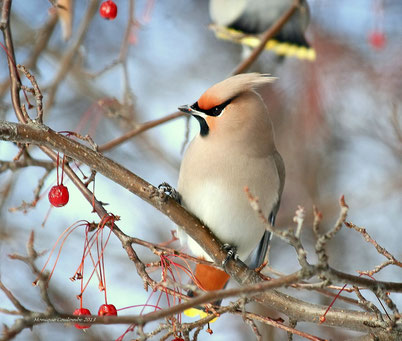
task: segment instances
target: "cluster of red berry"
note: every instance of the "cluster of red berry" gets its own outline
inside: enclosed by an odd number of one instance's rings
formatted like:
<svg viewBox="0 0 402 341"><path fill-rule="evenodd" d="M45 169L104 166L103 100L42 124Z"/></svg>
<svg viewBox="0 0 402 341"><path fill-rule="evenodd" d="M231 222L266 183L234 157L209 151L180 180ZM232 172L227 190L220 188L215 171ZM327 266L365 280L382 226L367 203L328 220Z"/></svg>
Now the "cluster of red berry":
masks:
<svg viewBox="0 0 402 341"><path fill-rule="evenodd" d="M64 168L65 160L65 156L63 156L62 164L61 169L61 177L59 177L59 154L57 154L56 166L57 172L57 185L53 186L48 193L48 197L51 204L55 207L63 207L68 203L69 199L69 195L68 188L63 185ZM117 316L117 311L116 307L112 304L102 304L98 311L98 316ZM78 316L86 316L91 315L90 310L82 307L82 297L80 294L80 299L81 307L77 309L73 312L73 315ZM86 324L82 324L76 323L75 327L79 329L87 329L92 325Z"/></svg>
<svg viewBox="0 0 402 341"><path fill-rule="evenodd" d="M105 304L101 305L98 311L98 316L117 316L117 310L115 306L111 304ZM83 308L77 308L73 313L73 315L78 316L86 316L91 315L91 313L89 309ZM87 324L89 325L78 324L79 323L75 324L75 327L79 329L86 329L90 327L91 325Z"/></svg>

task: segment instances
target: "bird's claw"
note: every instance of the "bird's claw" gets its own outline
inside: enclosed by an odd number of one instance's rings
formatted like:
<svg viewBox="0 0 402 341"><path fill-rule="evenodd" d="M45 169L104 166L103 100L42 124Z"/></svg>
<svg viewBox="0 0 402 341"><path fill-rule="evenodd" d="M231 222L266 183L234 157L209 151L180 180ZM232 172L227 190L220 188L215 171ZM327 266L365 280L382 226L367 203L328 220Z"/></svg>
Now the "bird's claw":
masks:
<svg viewBox="0 0 402 341"><path fill-rule="evenodd" d="M173 199L179 203L181 202L181 197L178 191L169 184L166 182L162 182L158 187L158 192L172 198Z"/></svg>
<svg viewBox="0 0 402 341"><path fill-rule="evenodd" d="M236 259L238 258L237 249L235 246L225 243L222 248L227 252L227 254L225 259L222 263L222 265L225 269L227 263L230 258Z"/></svg>

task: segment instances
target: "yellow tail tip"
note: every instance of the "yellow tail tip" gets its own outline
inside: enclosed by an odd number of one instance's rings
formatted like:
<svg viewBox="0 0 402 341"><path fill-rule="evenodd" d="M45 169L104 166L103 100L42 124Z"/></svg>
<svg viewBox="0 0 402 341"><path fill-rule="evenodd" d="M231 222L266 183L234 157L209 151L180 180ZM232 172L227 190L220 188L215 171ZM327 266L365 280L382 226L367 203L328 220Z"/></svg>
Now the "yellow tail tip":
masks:
<svg viewBox="0 0 402 341"><path fill-rule="evenodd" d="M195 317L205 318L205 317L209 316L206 312L201 309L195 308L189 308L184 311L184 315L194 318ZM217 317L216 317L209 322L212 323L216 321L217 319Z"/></svg>
<svg viewBox="0 0 402 341"><path fill-rule="evenodd" d="M316 53L314 49L309 47L301 46L284 42L280 42L274 39L270 39L267 43L265 47L266 50L270 50L281 56L292 57L304 60L313 61L316 59ZM216 36L219 39L227 40L254 48L260 44L260 38L256 36L252 35L247 35L239 31L230 28L222 27L212 26Z"/></svg>

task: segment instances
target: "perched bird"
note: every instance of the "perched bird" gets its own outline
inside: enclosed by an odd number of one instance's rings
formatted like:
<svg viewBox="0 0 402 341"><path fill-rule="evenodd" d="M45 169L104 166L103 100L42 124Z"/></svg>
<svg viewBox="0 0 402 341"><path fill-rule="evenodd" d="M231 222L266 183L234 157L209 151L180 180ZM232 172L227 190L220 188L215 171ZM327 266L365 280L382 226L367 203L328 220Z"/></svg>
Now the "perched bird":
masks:
<svg viewBox="0 0 402 341"><path fill-rule="evenodd" d="M270 237L263 224L251 206L244 190L247 185L252 194L258 197L261 208L269 215L273 224L278 210L284 185L285 173L283 161L275 146L273 127L266 107L262 99L255 89L268 83L273 82L274 78L264 74L250 73L233 76L211 87L192 105L181 106L179 110L195 117L200 125L200 131L191 142L186 151L181 164L178 187L182 205L206 224L221 241L235 248L239 258L253 268L258 267L264 260ZM195 270L195 276L199 285L206 290L218 290L224 287L230 277L224 272L210 266L198 264ZM187 245L194 255L208 260L212 260L199 245L179 228L178 235L182 243Z"/></svg>
<svg viewBox="0 0 402 341"><path fill-rule="evenodd" d="M276 22L290 7L295 0L210 0L209 5L209 9L211 20L219 27L229 28L229 31L216 31L219 38L230 39L232 33L234 40L238 41L247 46L254 47L259 44L259 40L256 36L264 32ZM267 43L266 48L272 50L278 54L284 56L294 56L303 59L315 60L315 52L310 47L304 35L309 22L309 8L306 0L301 0L300 6L288 21L284 25L278 33ZM241 38L241 34L246 35Z"/></svg>

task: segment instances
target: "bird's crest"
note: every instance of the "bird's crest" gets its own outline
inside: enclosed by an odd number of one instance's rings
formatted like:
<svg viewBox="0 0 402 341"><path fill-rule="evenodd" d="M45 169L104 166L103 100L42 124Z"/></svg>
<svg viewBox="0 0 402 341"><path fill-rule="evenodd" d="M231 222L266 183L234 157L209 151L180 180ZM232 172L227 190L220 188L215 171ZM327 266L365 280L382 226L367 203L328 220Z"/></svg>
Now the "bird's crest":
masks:
<svg viewBox="0 0 402 341"><path fill-rule="evenodd" d="M204 92L204 94L199 98L198 103L199 108L203 110L208 110L228 100L233 98L246 91L253 91L254 89L266 84L274 82L277 78L267 74L251 73L247 73L245 74L240 74L226 79L214 85Z"/></svg>

